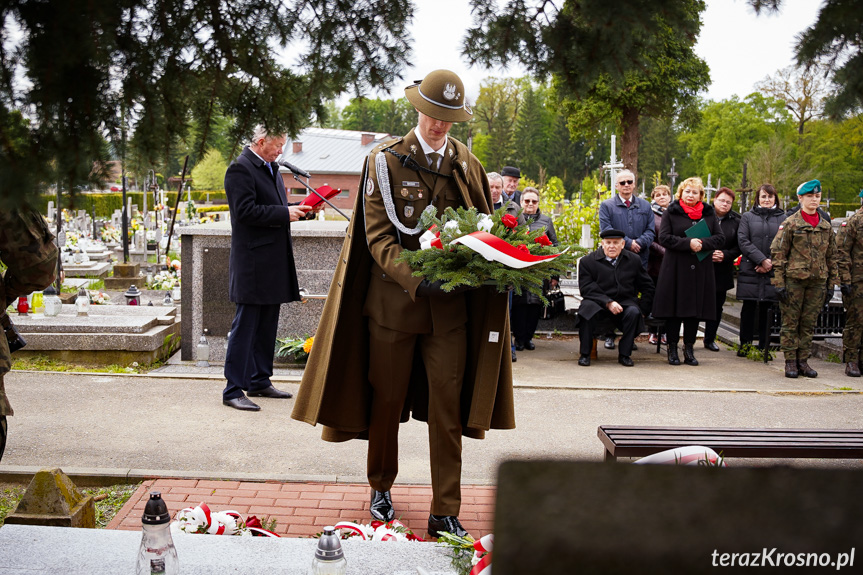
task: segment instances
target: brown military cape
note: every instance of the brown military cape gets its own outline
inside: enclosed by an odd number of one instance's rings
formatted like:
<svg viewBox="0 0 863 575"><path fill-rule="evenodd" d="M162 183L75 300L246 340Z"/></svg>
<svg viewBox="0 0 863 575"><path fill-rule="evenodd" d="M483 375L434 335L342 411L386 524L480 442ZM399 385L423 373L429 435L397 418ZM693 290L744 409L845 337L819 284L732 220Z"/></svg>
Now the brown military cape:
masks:
<svg viewBox="0 0 863 575"><path fill-rule="evenodd" d="M366 242L363 202L363 190L369 170L368 159L358 189L355 206L293 410L292 418L314 425L319 423L324 426L322 438L330 442L365 437L369 423L372 390L368 380L369 362L368 321L362 312L373 261ZM461 401L463 435L481 440L488 429L511 429L515 427L510 350L510 333L508 313L508 295L488 286L468 291L468 354ZM479 184L483 177L482 167L463 144L451 138L457 151L453 163L465 161L453 170L454 181L466 205L491 206L490 193ZM411 412L415 419L426 421L428 392L425 372L418 354L402 421L406 421ZM491 332L498 332L497 342L489 342ZM400 140L396 140L381 147L389 147Z"/></svg>

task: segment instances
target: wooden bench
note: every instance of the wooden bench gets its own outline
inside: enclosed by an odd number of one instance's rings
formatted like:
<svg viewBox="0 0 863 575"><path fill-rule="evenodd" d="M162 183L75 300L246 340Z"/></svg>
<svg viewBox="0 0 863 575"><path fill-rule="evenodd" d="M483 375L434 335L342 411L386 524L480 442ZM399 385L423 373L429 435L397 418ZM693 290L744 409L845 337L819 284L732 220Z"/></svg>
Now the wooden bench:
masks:
<svg viewBox="0 0 863 575"><path fill-rule="evenodd" d="M642 457L670 449L690 445L699 445L711 448L724 457L779 458L831 458L852 459L863 458L863 429L765 429L629 426L600 425L598 429L598 436L605 448L605 461L614 461L618 457Z"/></svg>

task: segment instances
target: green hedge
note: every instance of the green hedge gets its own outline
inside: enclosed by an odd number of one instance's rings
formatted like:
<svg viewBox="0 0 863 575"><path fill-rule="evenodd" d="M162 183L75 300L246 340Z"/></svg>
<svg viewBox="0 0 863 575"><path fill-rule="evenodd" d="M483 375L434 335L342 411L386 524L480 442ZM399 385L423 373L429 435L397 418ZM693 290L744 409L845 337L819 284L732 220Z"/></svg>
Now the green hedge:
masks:
<svg viewBox="0 0 863 575"><path fill-rule="evenodd" d="M108 192L106 193L80 193L75 195L74 200L67 194L63 194L61 198L63 208L79 210L84 209L91 215L95 209L96 218L110 218L114 211L122 208L122 192ZM205 191L192 191L191 196L195 204L205 202L209 196L209 201L226 199L226 195L224 190ZM56 195L40 195L38 207L41 213L46 214L49 201L56 201ZM140 210L143 206L143 192L127 192L127 197L131 199L131 203L137 205ZM167 201L172 208L176 199L177 191L166 192ZM148 208L152 210L152 205L154 197L151 191L148 195ZM184 192L180 205L183 210L188 192Z"/></svg>
<svg viewBox="0 0 863 575"><path fill-rule="evenodd" d="M196 206L197 212L200 214L215 212L229 211L229 204L222 204L220 205L214 205L210 206L206 205L200 206Z"/></svg>

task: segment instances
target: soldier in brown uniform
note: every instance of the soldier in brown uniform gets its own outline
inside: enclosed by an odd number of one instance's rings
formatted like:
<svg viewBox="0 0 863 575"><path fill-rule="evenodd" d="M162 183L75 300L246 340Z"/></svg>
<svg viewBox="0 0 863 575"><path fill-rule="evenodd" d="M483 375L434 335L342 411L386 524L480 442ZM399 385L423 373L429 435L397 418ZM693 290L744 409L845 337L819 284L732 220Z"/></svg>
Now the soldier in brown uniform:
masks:
<svg viewBox="0 0 863 575"><path fill-rule="evenodd" d="M853 216L840 225L836 240L839 257L839 271L843 302L846 312L846 321L843 333L844 362L846 362L845 375L852 377L860 377L863 364L860 351L863 346L863 213L859 209ZM859 194L863 198L863 190Z"/></svg>
<svg viewBox="0 0 863 575"><path fill-rule="evenodd" d="M418 111L418 126L406 136L378 146L367 158L358 199L303 378L292 417L313 424L325 424L323 439L337 442L359 437L368 439L367 476L372 489L370 511L373 517L387 522L395 516L390 490L398 471L398 429L408 415L428 422L433 496L428 528L432 537L441 532L466 533L459 521L462 434L480 439L489 428L514 428L510 358L507 294L485 287L475 290L443 292L437 284L413 275L408 265L395 261L403 249L418 250L423 230L418 219L424 209L433 209L440 215L447 207L476 207L481 213L491 213L491 194L483 167L464 145L446 135L454 122L468 120L472 113L465 103L463 84L455 73L439 69L405 90L408 99Z"/></svg>
<svg viewBox="0 0 863 575"><path fill-rule="evenodd" d="M817 179L799 185L797 192L800 202L801 209L783 221L771 245L774 274L772 282L776 290L782 316L782 324L780 334L780 348L785 354L785 377L796 378L799 374L808 377L817 377L817 372L808 365L813 332L820 310L833 297L834 285L838 283L836 242L831 224L819 215L817 211L821 196L821 186Z"/></svg>
<svg viewBox="0 0 863 575"><path fill-rule="evenodd" d="M15 209L0 209L0 260L7 267L0 278L0 314L5 315L6 307L19 297L44 288L51 284L56 278L58 249L53 242L53 237L41 215L33 209L22 207ZM0 460L5 449L7 433L7 417L14 413L5 393L4 376L11 368L11 355L7 337L0 337ZM4 316L2 323L7 324L9 318Z"/></svg>

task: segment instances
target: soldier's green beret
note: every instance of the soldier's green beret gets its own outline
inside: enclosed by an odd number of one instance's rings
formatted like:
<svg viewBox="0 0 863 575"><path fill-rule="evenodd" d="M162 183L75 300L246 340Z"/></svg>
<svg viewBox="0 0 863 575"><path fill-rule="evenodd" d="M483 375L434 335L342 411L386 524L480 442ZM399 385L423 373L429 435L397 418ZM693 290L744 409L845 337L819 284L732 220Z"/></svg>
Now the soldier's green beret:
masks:
<svg viewBox="0 0 863 575"><path fill-rule="evenodd" d="M417 81L405 89L406 97L417 110L430 117L445 122L460 122L470 120L472 116L472 111L465 101L465 92L463 83L456 73L446 70L437 70L430 73L421 81Z"/></svg>
<svg viewBox="0 0 863 575"><path fill-rule="evenodd" d="M797 189L797 195L800 196L812 193L821 193L821 186L820 181L816 180L811 180L800 185Z"/></svg>

